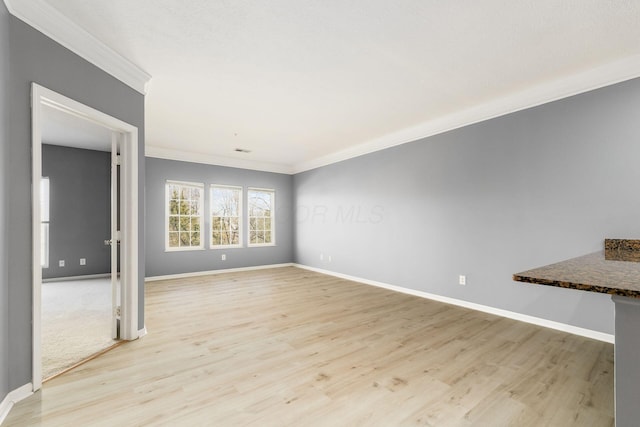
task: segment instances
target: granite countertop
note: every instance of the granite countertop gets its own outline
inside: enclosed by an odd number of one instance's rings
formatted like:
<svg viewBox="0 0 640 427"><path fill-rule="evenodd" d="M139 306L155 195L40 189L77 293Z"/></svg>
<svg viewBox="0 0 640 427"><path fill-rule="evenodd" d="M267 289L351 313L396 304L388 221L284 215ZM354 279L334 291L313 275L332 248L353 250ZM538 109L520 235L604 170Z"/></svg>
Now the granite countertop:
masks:
<svg viewBox="0 0 640 427"><path fill-rule="evenodd" d="M519 273L513 275L513 280L523 282L617 295L635 298L640 298L640 259L639 252L633 249L614 244L609 241L609 246L605 245L606 250Z"/></svg>

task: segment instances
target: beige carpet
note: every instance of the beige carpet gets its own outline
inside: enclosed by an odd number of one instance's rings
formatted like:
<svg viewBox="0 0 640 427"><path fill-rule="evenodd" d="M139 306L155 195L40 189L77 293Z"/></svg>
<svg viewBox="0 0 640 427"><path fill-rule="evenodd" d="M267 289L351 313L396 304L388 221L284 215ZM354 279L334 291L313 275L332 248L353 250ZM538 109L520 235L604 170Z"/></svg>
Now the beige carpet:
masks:
<svg viewBox="0 0 640 427"><path fill-rule="evenodd" d="M116 343L111 337L111 286L108 278L101 279L80 280L61 282L42 283L42 353L43 379L46 379L64 370L102 350Z"/></svg>

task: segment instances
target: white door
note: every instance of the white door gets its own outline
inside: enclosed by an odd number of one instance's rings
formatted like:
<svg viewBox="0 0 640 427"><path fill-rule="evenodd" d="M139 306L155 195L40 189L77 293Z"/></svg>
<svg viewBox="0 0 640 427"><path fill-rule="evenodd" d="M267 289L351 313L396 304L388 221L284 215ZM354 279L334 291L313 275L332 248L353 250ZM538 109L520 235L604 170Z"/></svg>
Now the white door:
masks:
<svg viewBox="0 0 640 427"><path fill-rule="evenodd" d="M121 312L121 297L119 271L120 240L119 219L119 210L120 204L119 197L119 171L120 157L119 152L121 139L121 135L116 132L112 132L111 169L111 237L110 241L111 249L111 284L112 306L112 316L111 327L113 339L120 339L120 331L119 331Z"/></svg>

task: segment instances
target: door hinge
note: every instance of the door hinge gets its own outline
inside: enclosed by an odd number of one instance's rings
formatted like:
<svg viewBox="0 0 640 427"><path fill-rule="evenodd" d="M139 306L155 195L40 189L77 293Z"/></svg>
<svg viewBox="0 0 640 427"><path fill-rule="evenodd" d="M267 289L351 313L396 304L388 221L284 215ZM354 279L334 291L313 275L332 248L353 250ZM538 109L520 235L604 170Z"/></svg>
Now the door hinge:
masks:
<svg viewBox="0 0 640 427"><path fill-rule="evenodd" d="M116 317L120 318L121 316L121 307L119 306L118 305L115 309L115 313Z"/></svg>

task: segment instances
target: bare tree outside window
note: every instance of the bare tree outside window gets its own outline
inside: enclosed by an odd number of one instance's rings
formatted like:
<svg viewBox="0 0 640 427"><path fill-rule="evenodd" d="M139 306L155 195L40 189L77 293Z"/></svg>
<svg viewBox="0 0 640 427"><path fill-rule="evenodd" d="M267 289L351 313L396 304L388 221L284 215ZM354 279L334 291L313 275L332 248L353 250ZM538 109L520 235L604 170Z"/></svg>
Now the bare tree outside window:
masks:
<svg viewBox="0 0 640 427"><path fill-rule="evenodd" d="M248 189L248 208L249 230L249 245L253 246L258 245L273 245L275 242L275 191L263 189Z"/></svg>
<svg viewBox="0 0 640 427"><path fill-rule="evenodd" d="M242 225L241 217L242 187L237 187L213 185L211 187L211 248L219 247L240 246L242 245L241 233Z"/></svg>

